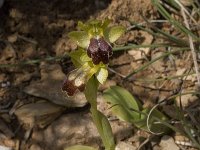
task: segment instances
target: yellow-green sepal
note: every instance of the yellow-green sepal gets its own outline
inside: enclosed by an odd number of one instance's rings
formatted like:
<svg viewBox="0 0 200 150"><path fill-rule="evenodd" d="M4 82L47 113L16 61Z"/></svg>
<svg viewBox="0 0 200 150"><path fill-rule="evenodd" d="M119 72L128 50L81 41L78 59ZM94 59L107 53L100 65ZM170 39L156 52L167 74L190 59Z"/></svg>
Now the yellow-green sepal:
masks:
<svg viewBox="0 0 200 150"><path fill-rule="evenodd" d="M125 33L126 30L125 27L121 26L113 26L115 27L108 28L105 30L104 31L104 35L107 40L111 43L114 43L121 35Z"/></svg>
<svg viewBox="0 0 200 150"><path fill-rule="evenodd" d="M73 31L68 34L69 38L76 42L78 46L82 47L83 48L87 48L89 46L90 40L88 33L85 31Z"/></svg>

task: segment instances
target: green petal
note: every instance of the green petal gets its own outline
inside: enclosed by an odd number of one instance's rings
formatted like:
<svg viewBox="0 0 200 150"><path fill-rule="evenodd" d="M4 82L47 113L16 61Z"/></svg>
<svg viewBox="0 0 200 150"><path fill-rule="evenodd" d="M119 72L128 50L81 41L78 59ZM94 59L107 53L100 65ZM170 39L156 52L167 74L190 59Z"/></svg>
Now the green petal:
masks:
<svg viewBox="0 0 200 150"><path fill-rule="evenodd" d="M87 48L89 44L90 40L88 35L87 32L83 31L73 31L68 34L69 38L70 38L76 42L78 46L79 46L83 48Z"/></svg>
<svg viewBox="0 0 200 150"><path fill-rule="evenodd" d="M89 30L90 29L88 25L83 23L84 22L79 21L78 24L78 28L81 30L88 32Z"/></svg>
<svg viewBox="0 0 200 150"><path fill-rule="evenodd" d="M70 56L73 63L75 67L79 67L83 65L84 63L81 58L81 56L82 56L86 53L85 50L84 50L80 48L78 50L74 51L72 51L72 52L68 54Z"/></svg>
<svg viewBox="0 0 200 150"><path fill-rule="evenodd" d="M100 66L96 65L92 67L88 73L87 75L89 80L96 72L97 74L98 69L99 71L99 67ZM88 64L89 64L89 63L88 62Z"/></svg>
<svg viewBox="0 0 200 150"><path fill-rule="evenodd" d="M98 81L102 84L105 82L108 76L108 72L106 68L102 67L101 67L99 71L97 72L96 76Z"/></svg>
<svg viewBox="0 0 200 150"><path fill-rule="evenodd" d="M88 21L88 24L92 26L100 27L101 25L101 21L97 20L92 20Z"/></svg>
<svg viewBox="0 0 200 150"><path fill-rule="evenodd" d="M116 27L107 28L109 29L105 30L104 35L105 33L105 37L110 41L108 42L113 43L125 32L125 28L122 26L114 26Z"/></svg>
<svg viewBox="0 0 200 150"><path fill-rule="evenodd" d="M104 31L106 28L107 28L111 21L109 20L111 19L106 18L104 22L102 24L102 26L101 26Z"/></svg>

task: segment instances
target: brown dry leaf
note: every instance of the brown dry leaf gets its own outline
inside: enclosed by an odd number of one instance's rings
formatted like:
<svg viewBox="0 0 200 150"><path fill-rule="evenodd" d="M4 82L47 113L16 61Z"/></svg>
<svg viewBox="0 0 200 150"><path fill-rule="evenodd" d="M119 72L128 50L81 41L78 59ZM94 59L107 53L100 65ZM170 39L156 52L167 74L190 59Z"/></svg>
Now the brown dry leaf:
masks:
<svg viewBox="0 0 200 150"><path fill-rule="evenodd" d="M9 128L5 122L1 119L0 120L0 130L6 137L10 138L14 137L14 133L10 130L12 129L9 129Z"/></svg>
<svg viewBox="0 0 200 150"><path fill-rule="evenodd" d="M185 68L177 68L176 75L176 76L180 76L184 74L185 73L187 69Z"/></svg>
<svg viewBox="0 0 200 150"><path fill-rule="evenodd" d="M17 41L17 33L15 33L10 35L7 37L7 38L10 43L13 43Z"/></svg>
<svg viewBox="0 0 200 150"><path fill-rule="evenodd" d="M182 95L181 98L181 105L185 108L189 106L193 103L198 100L198 97L196 95L192 94L188 94L186 95ZM185 89L181 92L183 93L187 93L194 92L194 90L190 89ZM176 97L176 101L178 105L179 107L180 105L180 97Z"/></svg>
<svg viewBox="0 0 200 150"><path fill-rule="evenodd" d="M63 37L64 38L59 39L56 44L55 47L56 56L61 56L65 53L70 51L68 50L75 50L77 47L76 43L71 40L69 40Z"/></svg>
<svg viewBox="0 0 200 150"><path fill-rule="evenodd" d="M61 89L62 83L64 80L66 76L65 75L62 71L60 66L58 64L50 65L45 63L41 63L41 80L32 82L31 84L24 89L24 92L31 95L38 97L44 98L56 104L68 107L80 107L84 106L87 102L85 97L83 93L80 92L76 94L72 97L68 97L66 93L64 93Z"/></svg>
<svg viewBox="0 0 200 150"><path fill-rule="evenodd" d="M163 111L169 116L171 117L169 118L178 119L177 116L178 118L177 114L177 110L173 107L175 106L168 105L166 105L163 107Z"/></svg>
<svg viewBox="0 0 200 150"><path fill-rule="evenodd" d="M164 72L165 68L164 58L162 58L158 60L152 64L151 63L152 69L153 67L156 71L160 72ZM165 52L159 51L155 52L157 51L154 52L156 53L152 53L151 60L155 59L162 56L164 53Z"/></svg>
<svg viewBox="0 0 200 150"><path fill-rule="evenodd" d="M185 6L191 6L194 2L194 0L180 0L181 3Z"/></svg>
<svg viewBox="0 0 200 150"><path fill-rule="evenodd" d="M64 107L53 104L49 102L43 101L38 101L37 103L33 103L24 105L16 109L14 113L17 117L22 123L30 125L32 127L35 125L37 125L42 128L49 124L50 123L60 115L65 109Z"/></svg>
<svg viewBox="0 0 200 150"><path fill-rule="evenodd" d="M33 75L33 73L30 73L24 70L25 71L23 71L20 73L16 73L15 76L15 80L13 84L16 85L20 85L22 82L29 81Z"/></svg>
<svg viewBox="0 0 200 150"><path fill-rule="evenodd" d="M190 74L192 75L188 75L184 77L183 76L183 80L192 80L190 81L194 82L198 79L196 79L196 74ZM178 68L176 74L176 76L180 76L186 74L188 70L185 68Z"/></svg>
<svg viewBox="0 0 200 150"><path fill-rule="evenodd" d="M0 60L1 64L15 63L14 62L14 61L17 56L17 55L14 49L11 44L7 42L6 44L5 42L6 46L4 49L5 50L0 51Z"/></svg>
<svg viewBox="0 0 200 150"><path fill-rule="evenodd" d="M144 54L145 55L149 54L150 50L150 48L148 47L146 48L141 48L135 49L128 51L129 54L133 56L136 60L144 58ZM143 37L146 39L140 44L143 45L149 45L151 44L153 40L153 36L148 33L144 31L140 31L141 35L141 37Z"/></svg>

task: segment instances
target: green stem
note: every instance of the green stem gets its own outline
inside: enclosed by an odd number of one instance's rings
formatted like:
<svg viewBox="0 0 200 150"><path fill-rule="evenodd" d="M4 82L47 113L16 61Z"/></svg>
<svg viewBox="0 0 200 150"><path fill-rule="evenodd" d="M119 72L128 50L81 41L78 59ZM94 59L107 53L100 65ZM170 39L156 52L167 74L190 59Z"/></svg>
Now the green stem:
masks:
<svg viewBox="0 0 200 150"><path fill-rule="evenodd" d="M105 115L101 113L101 112L97 110L97 97L98 83L97 79L93 76L87 83L86 85L85 94L86 98L91 105L91 109L90 109L92 116L92 118L95 124L100 135L106 150L113 150L115 149L115 145L114 138L110 124L108 120Z"/></svg>
<svg viewBox="0 0 200 150"><path fill-rule="evenodd" d="M161 43L163 44L158 44L144 45L140 45L132 44L125 46L119 47L115 47L114 46L113 51L118 51L127 50L139 48L152 48L163 47L167 47L170 45L167 43Z"/></svg>
<svg viewBox="0 0 200 150"><path fill-rule="evenodd" d="M45 58L31 60L23 61L20 62L15 64L0 64L0 68L16 67L19 66L30 65L39 63L43 61L60 61L61 59L66 57L66 55L64 56L59 56L53 57L49 56Z"/></svg>

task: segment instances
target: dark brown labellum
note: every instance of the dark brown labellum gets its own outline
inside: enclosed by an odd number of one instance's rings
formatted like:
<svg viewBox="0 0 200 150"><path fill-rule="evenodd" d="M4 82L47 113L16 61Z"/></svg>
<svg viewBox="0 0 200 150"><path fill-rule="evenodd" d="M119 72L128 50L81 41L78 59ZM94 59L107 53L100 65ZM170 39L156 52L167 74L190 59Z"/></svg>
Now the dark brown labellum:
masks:
<svg viewBox="0 0 200 150"><path fill-rule="evenodd" d="M109 59L112 55L112 49L111 45L102 38L97 39L95 38L91 38L90 41L89 48L88 46L87 53L90 58L92 58L92 60L95 65L99 64L101 61L105 64L107 64L109 61Z"/></svg>
<svg viewBox="0 0 200 150"><path fill-rule="evenodd" d="M82 91L80 92L84 91L85 87L85 78L84 74L80 74L82 73L76 75L77 71L78 72L77 70L74 70L70 72L67 77L64 81L62 85L62 91L66 92L68 96L72 96L78 91ZM74 75L75 75L75 77L71 77ZM70 79L71 78L73 79Z"/></svg>
<svg viewBox="0 0 200 150"><path fill-rule="evenodd" d="M68 79L65 79L62 86L62 90L66 92L68 96L73 96L75 93L77 89L78 88L74 86L73 81L69 81Z"/></svg>

